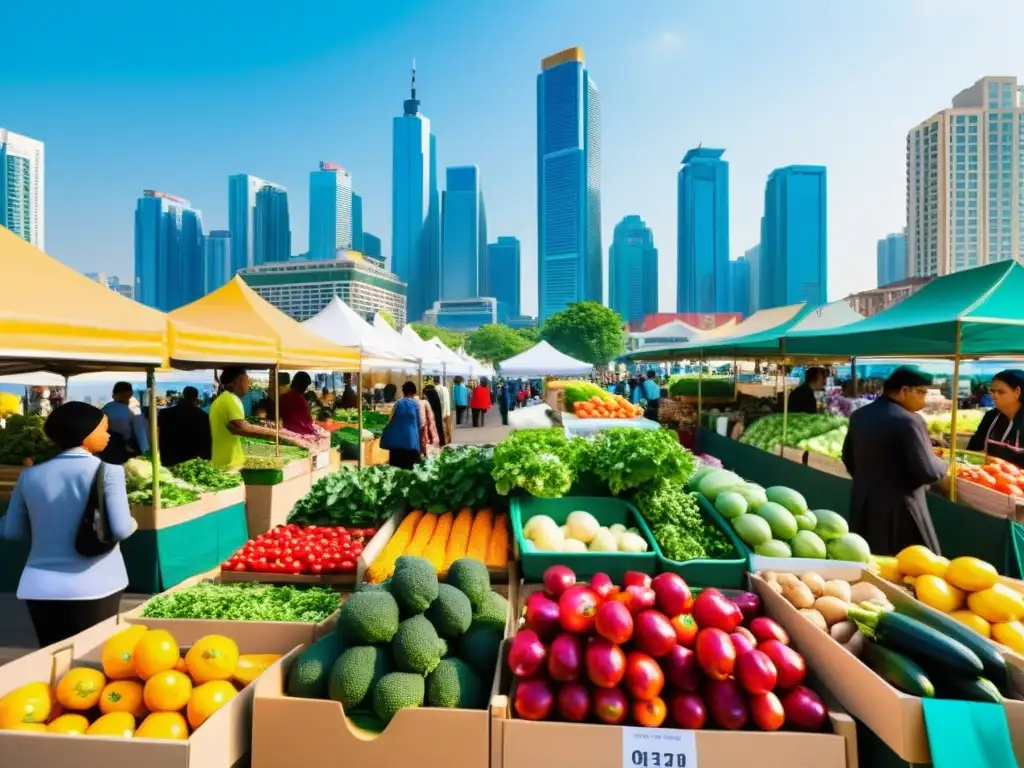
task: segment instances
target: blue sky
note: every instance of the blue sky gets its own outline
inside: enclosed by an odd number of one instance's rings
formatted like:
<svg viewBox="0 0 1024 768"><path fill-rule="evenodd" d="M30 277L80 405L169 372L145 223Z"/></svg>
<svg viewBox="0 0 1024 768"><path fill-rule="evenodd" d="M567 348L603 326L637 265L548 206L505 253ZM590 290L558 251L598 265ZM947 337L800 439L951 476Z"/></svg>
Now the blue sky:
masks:
<svg viewBox="0 0 1024 768"><path fill-rule="evenodd" d="M874 286L876 239L904 225L905 132L983 75L1024 75L1021 0L716 0L710 3L687 0L491 0L349 0L285 2L219 0L192 6L110 1L100 5L54 0L46 3L18 3L4 12L4 28L32 34L4 34L1 126L47 142L46 250L75 268L131 276L134 204L142 189L153 188L188 198L203 211L207 228L226 228L227 175L245 171L285 185L289 191L295 253L307 246L308 174L322 158L349 168L364 202L365 228L381 236L390 254L391 121L407 98L410 60L417 58L420 99L438 138L439 165L479 164L486 198L489 236L516 235L523 241L523 309L536 309L536 239L535 88L540 59L567 46L580 45L603 100L602 207L605 260L613 226L626 214L639 214L651 225L660 253L660 309L670 311L675 301L676 173L685 150L697 144L724 147L731 166L731 253L737 256L757 242L766 176L773 168L790 164L825 164L829 173L829 298Z"/></svg>

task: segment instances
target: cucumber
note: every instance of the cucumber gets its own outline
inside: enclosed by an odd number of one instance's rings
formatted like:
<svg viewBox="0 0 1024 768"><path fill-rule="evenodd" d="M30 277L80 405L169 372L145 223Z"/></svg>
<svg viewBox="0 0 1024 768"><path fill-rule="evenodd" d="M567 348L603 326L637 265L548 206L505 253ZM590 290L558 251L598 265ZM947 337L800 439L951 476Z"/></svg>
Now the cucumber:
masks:
<svg viewBox="0 0 1024 768"><path fill-rule="evenodd" d="M925 698L934 698L935 688L920 666L906 657L874 642L868 641L865 645L861 657L873 671L894 687L910 695Z"/></svg>
<svg viewBox="0 0 1024 768"><path fill-rule="evenodd" d="M971 679L981 676L984 670L981 660L976 654L962 643L919 621L895 611L874 612L853 605L848 614L868 636L887 648L907 655L926 664L933 664L954 674Z"/></svg>
<svg viewBox="0 0 1024 768"><path fill-rule="evenodd" d="M938 698L1001 704L1003 703L1003 697L992 682L982 677L971 679L952 676L933 676L936 692Z"/></svg>

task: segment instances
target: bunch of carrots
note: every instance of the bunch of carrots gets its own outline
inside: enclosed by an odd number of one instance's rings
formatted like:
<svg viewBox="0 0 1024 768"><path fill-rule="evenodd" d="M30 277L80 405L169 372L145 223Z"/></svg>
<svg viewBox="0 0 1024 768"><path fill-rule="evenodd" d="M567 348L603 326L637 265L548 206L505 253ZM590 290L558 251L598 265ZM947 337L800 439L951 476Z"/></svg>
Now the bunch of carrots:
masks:
<svg viewBox="0 0 1024 768"><path fill-rule="evenodd" d="M609 394L603 397L595 395L588 400L575 402L573 406L574 414L580 418L596 418L629 419L636 418L642 415L643 409L638 405L634 405L623 397L618 395Z"/></svg>

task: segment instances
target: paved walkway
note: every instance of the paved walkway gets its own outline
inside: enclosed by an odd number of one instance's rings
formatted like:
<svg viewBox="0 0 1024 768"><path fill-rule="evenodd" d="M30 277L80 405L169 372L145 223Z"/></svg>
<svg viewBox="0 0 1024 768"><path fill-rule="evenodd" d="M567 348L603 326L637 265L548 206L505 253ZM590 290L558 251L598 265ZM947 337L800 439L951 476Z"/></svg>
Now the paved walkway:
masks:
<svg viewBox="0 0 1024 768"><path fill-rule="evenodd" d="M496 444L509 435L509 427L502 425L500 412L497 408L493 408L486 414L485 421L486 427L471 427L471 416L467 413L464 419L466 423L454 428L453 444L457 445L488 444Z"/></svg>

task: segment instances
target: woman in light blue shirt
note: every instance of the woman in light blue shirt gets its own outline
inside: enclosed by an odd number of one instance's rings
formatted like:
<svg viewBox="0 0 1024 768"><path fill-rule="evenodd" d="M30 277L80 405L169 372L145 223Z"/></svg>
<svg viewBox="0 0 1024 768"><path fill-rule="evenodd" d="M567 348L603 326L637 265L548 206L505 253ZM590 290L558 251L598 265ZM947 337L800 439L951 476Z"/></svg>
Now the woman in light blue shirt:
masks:
<svg viewBox="0 0 1024 768"><path fill-rule="evenodd" d="M138 527L130 513L123 467L102 463L94 454L102 452L109 440L108 420L101 410L83 402L68 402L53 411L43 429L62 452L49 461L23 470L13 490L6 515L0 519L0 538L12 540L29 538L31 542L29 556L19 583L17 597L26 602L41 648L59 642L117 614L129 577L118 545L103 555L83 558L76 550L76 536L95 480L102 465L103 498L111 536L118 542L127 539Z"/></svg>
<svg viewBox="0 0 1024 768"><path fill-rule="evenodd" d="M467 386L465 385L463 377L456 375L451 391L452 402L455 408L456 416L456 424L461 425L463 421L463 417L467 410L469 403L469 394Z"/></svg>

